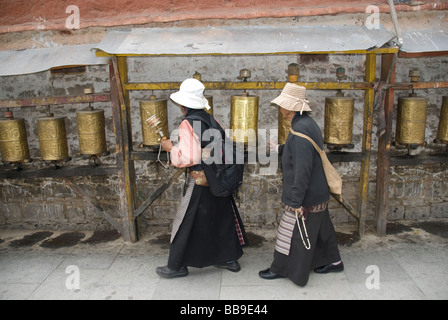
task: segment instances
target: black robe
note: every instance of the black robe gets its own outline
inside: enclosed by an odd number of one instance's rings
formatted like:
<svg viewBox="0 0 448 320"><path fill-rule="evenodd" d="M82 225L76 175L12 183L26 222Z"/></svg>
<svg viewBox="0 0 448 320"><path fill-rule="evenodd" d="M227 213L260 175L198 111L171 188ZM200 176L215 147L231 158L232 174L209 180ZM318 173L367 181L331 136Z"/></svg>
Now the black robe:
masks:
<svg viewBox="0 0 448 320"><path fill-rule="evenodd" d="M298 285L305 286L308 281L310 271L315 268L330 264L341 260L336 240L335 230L329 215L328 208L320 212L309 213L305 223L311 246L309 250L305 248L296 222L290 238L290 246L288 255L274 250L274 260L270 268L272 272L287 277ZM310 142L303 138L289 134L286 143L279 150L282 156L283 186L282 200L284 204L295 208L315 206L327 202L330 196L329 189L322 166L321 158ZM312 138L322 149L323 139L319 128L313 119L306 114L301 115L297 113L291 124L292 129L305 134ZM303 234L305 233L302 222L299 223ZM286 218L286 212L281 220Z"/></svg>
<svg viewBox="0 0 448 320"><path fill-rule="evenodd" d="M186 190L178 210L173 228L173 232L168 263L168 267L176 270L182 266L203 267L221 264L230 261L239 259L243 254L242 247L248 244L243 224L233 197L217 197L212 194L209 187L196 185L193 178L188 175ZM188 109L186 117L188 121L188 115L194 113L207 117L207 113L203 110L196 110ZM202 170L200 164L190 168L192 170ZM202 132L207 129L207 125L202 124Z"/></svg>

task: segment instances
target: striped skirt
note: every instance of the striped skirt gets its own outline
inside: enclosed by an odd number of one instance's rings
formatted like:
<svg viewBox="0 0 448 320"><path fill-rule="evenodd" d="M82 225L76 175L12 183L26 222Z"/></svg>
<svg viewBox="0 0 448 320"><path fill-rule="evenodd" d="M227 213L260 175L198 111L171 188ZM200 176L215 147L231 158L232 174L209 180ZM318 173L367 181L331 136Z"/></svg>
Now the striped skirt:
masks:
<svg viewBox="0 0 448 320"><path fill-rule="evenodd" d="M307 284L311 270L341 260L338 248L335 231L329 215L328 209L307 214L305 225L300 218L300 227L296 221L295 214L286 209L279 227L278 237L274 253L274 260L271 265L270 270L274 273L288 278L296 284L302 286ZM299 227L303 228L304 224L309 236L309 246L305 246L301 238ZM301 229L304 235L305 229Z"/></svg>
<svg viewBox="0 0 448 320"><path fill-rule="evenodd" d="M243 255L242 247L247 244L247 237L237 208L232 196L226 197L217 197L212 194L209 187L197 185L192 177L188 176L186 193L182 198L172 228L170 251L168 262L168 267L176 269L182 266L204 267L238 259Z"/></svg>
<svg viewBox="0 0 448 320"><path fill-rule="evenodd" d="M288 256L289 254L293 232L297 219L296 215L293 208L284 204L283 205L285 209L279 225L277 233L277 238L275 248L275 250L283 254ZM328 201L311 207L303 208L305 219L309 213L313 213L325 211L328 205ZM302 227L306 228L305 225ZM306 234L306 229L304 230Z"/></svg>

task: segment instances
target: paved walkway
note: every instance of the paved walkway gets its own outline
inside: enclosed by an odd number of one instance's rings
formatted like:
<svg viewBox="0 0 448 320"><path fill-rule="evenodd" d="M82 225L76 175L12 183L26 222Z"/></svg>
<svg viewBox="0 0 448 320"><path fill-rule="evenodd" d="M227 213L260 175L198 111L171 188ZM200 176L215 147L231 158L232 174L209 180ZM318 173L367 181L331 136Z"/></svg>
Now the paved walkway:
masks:
<svg viewBox="0 0 448 320"><path fill-rule="evenodd" d="M340 273L320 275L312 273L307 287L298 287L287 279L265 280L259 278L258 271L270 266L274 246L275 230L248 229L253 245L245 249L245 254L240 260L242 270L237 273L211 267L201 269L189 268L189 277L173 279L164 279L155 274L155 267L166 264L168 253L168 230L158 230L151 236L145 236L136 243L127 243L113 233L100 234L89 232L49 232L33 230L0 230L0 299L150 299L225 300L229 299L244 300L337 299L448 299L448 280L446 269L448 262L448 224L441 223L434 225L408 226L397 224L399 230L392 230L393 234L381 238L368 234L360 240L353 236L350 231L337 232L341 241L340 250L346 269Z"/></svg>

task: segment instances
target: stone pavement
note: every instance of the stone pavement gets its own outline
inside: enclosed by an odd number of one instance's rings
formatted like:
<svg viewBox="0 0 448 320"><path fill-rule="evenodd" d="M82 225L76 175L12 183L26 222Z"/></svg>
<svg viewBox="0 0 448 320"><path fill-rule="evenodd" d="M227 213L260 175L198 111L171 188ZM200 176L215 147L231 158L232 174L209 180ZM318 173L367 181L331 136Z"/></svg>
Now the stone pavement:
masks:
<svg viewBox="0 0 448 320"><path fill-rule="evenodd" d="M411 224L402 222L390 224L388 237L379 237L369 233L360 240L350 229L336 226L341 254L345 267L344 272L322 275L311 273L307 287L298 287L287 279L265 280L259 278L258 271L270 266L274 246L275 230L247 228L252 245L244 249L245 253L240 260L242 271L235 273L213 267L198 269L189 267L189 276L184 278L166 279L160 277L154 272L157 266L165 265L167 260L169 232L165 229L152 230L152 235L143 235L137 243L127 243L114 232L74 232L31 230L0 230L0 300L16 299L20 300L51 299L86 300L120 299L171 300L294 300L327 299L392 299L405 300L448 299L448 278L446 271L448 260L448 222L432 222Z"/></svg>

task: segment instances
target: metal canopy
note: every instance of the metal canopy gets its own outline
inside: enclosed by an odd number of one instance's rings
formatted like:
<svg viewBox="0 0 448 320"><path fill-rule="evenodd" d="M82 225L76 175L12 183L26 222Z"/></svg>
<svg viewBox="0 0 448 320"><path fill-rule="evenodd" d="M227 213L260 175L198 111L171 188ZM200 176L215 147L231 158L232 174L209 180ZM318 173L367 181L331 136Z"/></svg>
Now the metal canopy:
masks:
<svg viewBox="0 0 448 320"><path fill-rule="evenodd" d="M413 31L403 32L403 45L400 49L400 51L411 53L433 52L437 52L448 51L448 33L443 30L424 30L420 31Z"/></svg>
<svg viewBox="0 0 448 320"><path fill-rule="evenodd" d="M394 35L383 27L377 30L370 30L365 27L357 26L253 26L246 27L240 26L228 26L226 27L188 28L136 28L124 30L110 30L98 45L96 49L112 55L200 55L223 54L266 54L326 52L344 52L369 50L381 47L392 39Z"/></svg>
<svg viewBox="0 0 448 320"><path fill-rule="evenodd" d="M108 63L108 59L104 57L96 57L95 52L91 50L95 45L90 44L86 45L64 46L49 48L30 49L17 51L0 51L0 76L28 74L47 70L56 67L78 65L91 65L106 64Z"/></svg>

